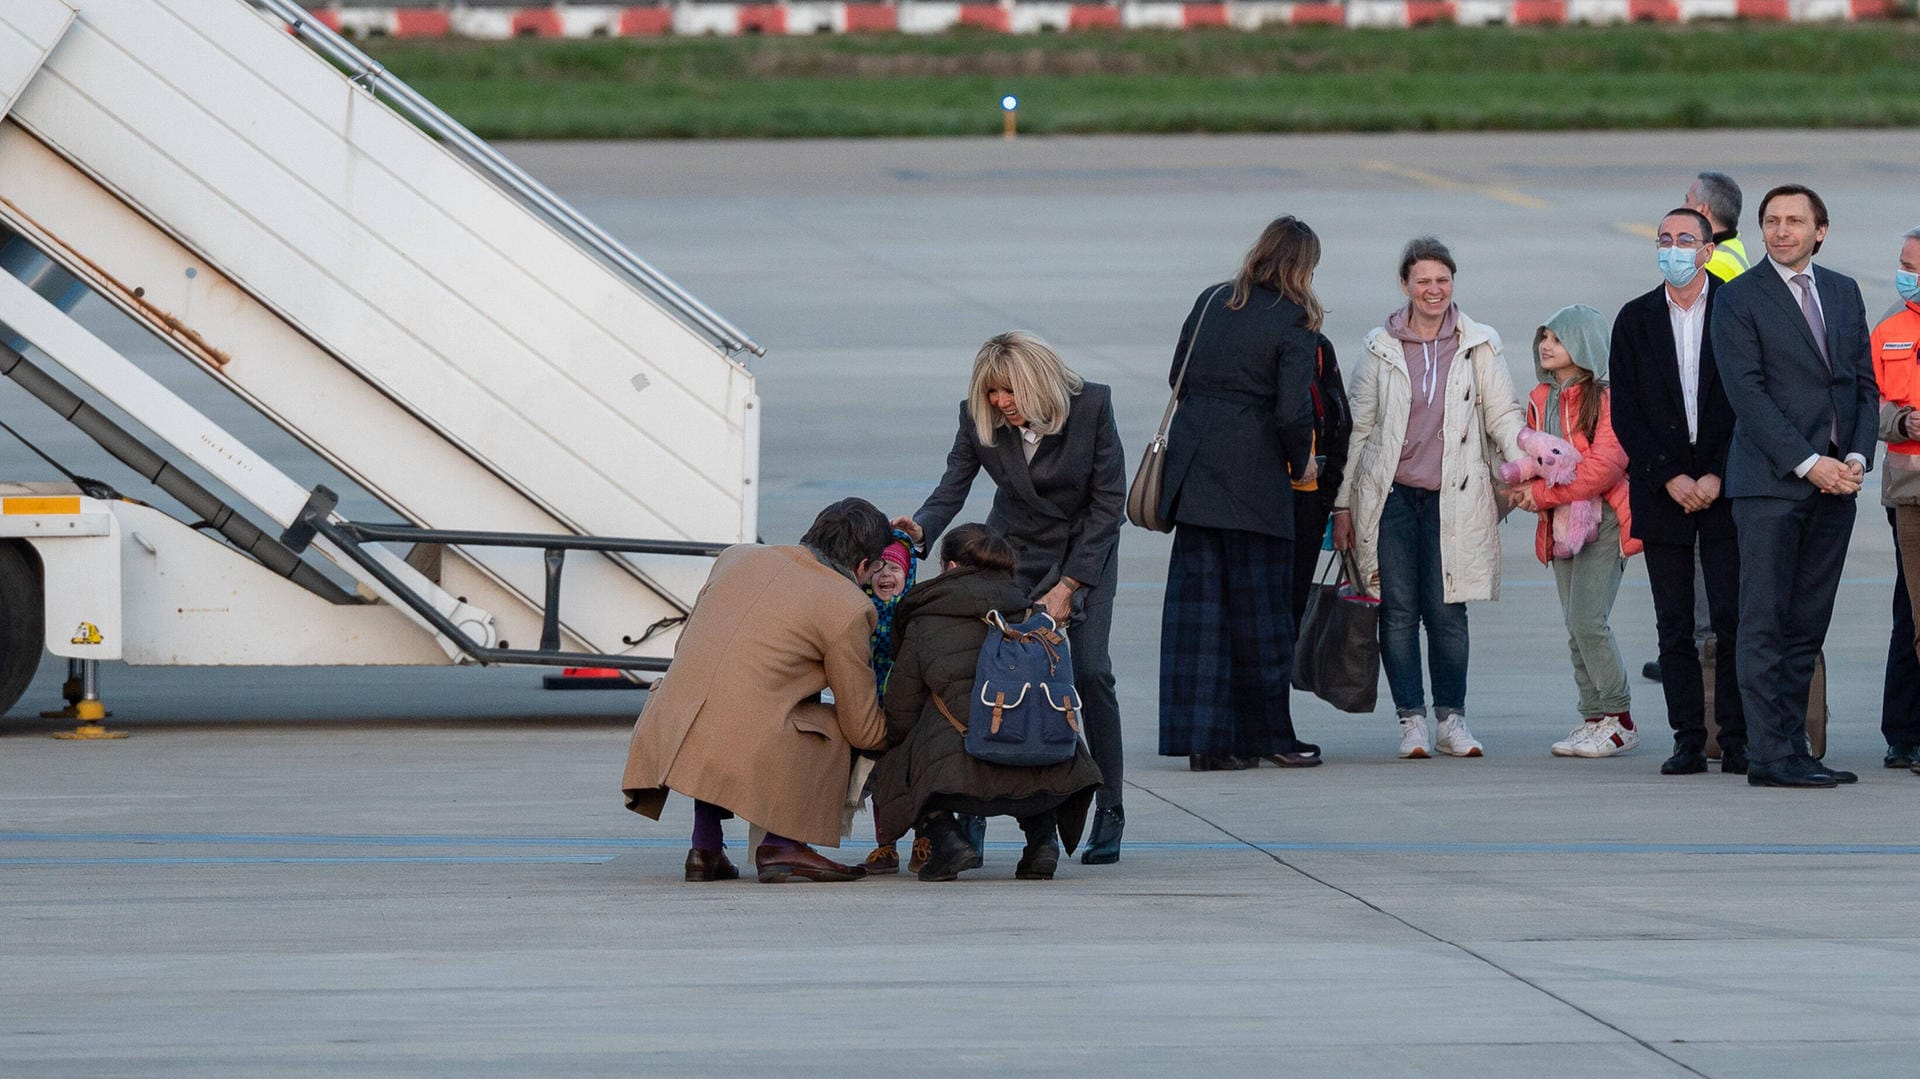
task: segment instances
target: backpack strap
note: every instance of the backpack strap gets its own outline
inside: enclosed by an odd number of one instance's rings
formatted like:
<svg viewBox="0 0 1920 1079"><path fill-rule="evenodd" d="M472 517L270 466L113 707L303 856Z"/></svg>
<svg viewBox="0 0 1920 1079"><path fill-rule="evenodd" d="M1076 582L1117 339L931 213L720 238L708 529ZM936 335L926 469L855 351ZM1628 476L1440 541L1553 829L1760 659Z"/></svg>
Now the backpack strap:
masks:
<svg viewBox="0 0 1920 1079"><path fill-rule="evenodd" d="M955 717L945 704L943 698L937 694L932 694L932 701L939 712L963 738L968 732L967 724Z"/></svg>

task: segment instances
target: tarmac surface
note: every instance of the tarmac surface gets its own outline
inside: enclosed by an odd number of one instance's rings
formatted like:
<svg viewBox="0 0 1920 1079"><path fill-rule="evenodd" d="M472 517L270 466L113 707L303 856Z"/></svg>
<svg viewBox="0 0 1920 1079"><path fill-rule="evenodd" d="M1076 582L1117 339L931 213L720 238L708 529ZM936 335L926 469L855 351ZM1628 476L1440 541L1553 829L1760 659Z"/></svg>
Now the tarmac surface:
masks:
<svg viewBox="0 0 1920 1079"><path fill-rule="evenodd" d="M677 798L660 824L624 812L616 786L638 693L543 693L529 670L106 669L107 700L129 741L75 745L46 739L63 666L51 660L0 728L0 1055L5 1075L1140 1074L1695 1076L1910 1076L1920 885L1919 777L1878 767L1893 558L1883 510L1863 499L1829 646L1832 762L1862 774L1857 787L1803 793L1751 789L1737 776L1658 777L1668 743L1658 687L1633 678L1642 748L1605 761L1552 759L1546 747L1578 720L1552 577L1531 558L1531 518L1505 525L1502 601L1476 606L1468 710L1488 757L1399 762L1391 707L1357 718L1296 694L1297 724L1328 756L1320 769L1197 774L1155 752L1158 619L1168 540L1128 529L1114 647L1129 748L1127 847L1118 866L1064 865L1053 883L1013 882L1018 830L993 823L985 867L946 887L899 877L803 888L680 882L690 804ZM1609 310L1656 283L1649 230L1701 167L1729 170L1756 197L1777 181L1813 183L1835 216L1822 262L1860 278L1870 312L1888 308L1899 233L1920 219L1911 182L1920 133L1872 132L515 145L508 152L772 350L755 364L764 405L762 522L769 540L791 541L821 504L850 493L907 513L937 479L974 348L1005 328L1036 330L1089 378L1114 384L1126 447L1137 454L1158 419L1178 323L1199 290L1228 276L1265 220L1290 211L1313 223L1327 248L1317 282L1349 371L1362 334L1398 302L1395 261L1406 238L1431 231L1454 246L1461 306L1504 333L1517 387L1531 385L1531 330L1568 302ZM0 414L78 470L127 480L8 384ZM1613 618L1631 668L1654 655L1652 607L1636 561ZM8 478L51 474L12 443L0 449ZM326 475L288 449L284 465L305 481ZM248 437L240 405L206 404Z"/></svg>

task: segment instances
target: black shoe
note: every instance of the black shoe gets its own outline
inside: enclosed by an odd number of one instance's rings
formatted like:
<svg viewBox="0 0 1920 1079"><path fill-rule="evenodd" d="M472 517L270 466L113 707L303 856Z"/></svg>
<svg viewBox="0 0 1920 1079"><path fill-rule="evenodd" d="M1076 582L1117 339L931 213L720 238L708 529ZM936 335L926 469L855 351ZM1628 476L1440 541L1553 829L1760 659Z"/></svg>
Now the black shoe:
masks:
<svg viewBox="0 0 1920 1079"><path fill-rule="evenodd" d="M1016 868L1016 880L1052 880L1057 870L1061 849L1056 837L1058 820L1052 811L1034 817L1021 819L1020 825L1026 837L1026 844Z"/></svg>
<svg viewBox="0 0 1920 1079"><path fill-rule="evenodd" d="M1766 765L1752 764L1748 772L1748 781L1751 786L1793 788L1833 788L1839 785L1837 778L1814 765L1810 758L1793 756Z"/></svg>
<svg viewBox="0 0 1920 1079"><path fill-rule="evenodd" d="M1115 805L1096 811L1090 837L1081 859L1083 865L1110 864L1118 861L1125 819L1122 807Z"/></svg>
<svg viewBox="0 0 1920 1079"><path fill-rule="evenodd" d="M1920 747L1907 743L1896 743L1889 745L1883 758L1883 766L1889 769L1913 768L1916 764L1920 764Z"/></svg>
<svg viewBox="0 0 1920 1079"><path fill-rule="evenodd" d="M1662 672L1658 659L1644 663L1642 670L1643 677L1653 682L1658 683L1662 681Z"/></svg>
<svg viewBox="0 0 1920 1079"><path fill-rule="evenodd" d="M1189 769L1194 772L1243 770L1249 767L1246 759L1233 756L1202 754L1189 754Z"/></svg>
<svg viewBox="0 0 1920 1079"><path fill-rule="evenodd" d="M1707 760L1703 752L1699 750L1678 748L1660 767L1660 775L1687 775L1705 773L1708 769Z"/></svg>
<svg viewBox="0 0 1920 1079"><path fill-rule="evenodd" d="M1266 759L1278 766L1296 768L1317 766L1322 763L1321 749L1318 745L1296 740L1289 750L1267 755Z"/></svg>
<svg viewBox="0 0 1920 1079"><path fill-rule="evenodd" d="M1810 756L1803 756L1799 758L1808 766L1819 772L1829 775L1840 785L1847 785L1857 783L1858 779L1857 773L1828 766L1818 759Z"/></svg>
<svg viewBox="0 0 1920 1079"><path fill-rule="evenodd" d="M930 840L930 856L917 874L918 880L930 882L953 881L961 872L978 865L978 854L968 842L960 824L951 813L932 813L919 824L920 834Z"/></svg>
<svg viewBox="0 0 1920 1079"><path fill-rule="evenodd" d="M1722 774L1745 775L1749 774L1749 761L1747 753L1744 747L1723 747L1721 762L1721 770Z"/></svg>

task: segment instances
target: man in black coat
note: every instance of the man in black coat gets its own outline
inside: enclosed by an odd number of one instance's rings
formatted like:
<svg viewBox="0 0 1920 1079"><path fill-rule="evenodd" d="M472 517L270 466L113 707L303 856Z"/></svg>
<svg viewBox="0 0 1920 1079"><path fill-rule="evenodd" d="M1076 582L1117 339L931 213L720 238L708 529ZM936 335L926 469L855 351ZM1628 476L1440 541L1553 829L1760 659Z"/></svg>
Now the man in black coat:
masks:
<svg viewBox="0 0 1920 1079"><path fill-rule="evenodd" d="M1877 438L1878 390L1872 368L1863 300L1854 280L1811 262L1829 228L1826 207L1817 194L1802 185L1787 185L1770 190L1760 203L1759 221L1769 257L1717 291L1710 334L1721 379L1735 417L1726 484L1740 541L1742 589L1737 664L1750 745L1749 783L1756 786L1829 787L1858 778L1812 759L1806 741L1805 714L1815 660L1828 627L1856 511L1855 500Z"/></svg>
<svg viewBox="0 0 1920 1079"><path fill-rule="evenodd" d="M1612 425L1628 456L1633 535L1642 540L1659 635L1659 665L1676 748L1660 769L1665 776L1706 772L1705 688L1694 636L1696 544L1716 643L1715 705L1724 774L1747 772L1746 731L1737 683L1739 556L1731 507L1722 490L1734 418L1717 373L1710 331L1712 303L1724 285L1704 268L1714 255L1712 226L1701 213L1683 208L1669 212L1657 227L1658 263L1664 283L1625 304L1615 320L1610 344Z"/></svg>

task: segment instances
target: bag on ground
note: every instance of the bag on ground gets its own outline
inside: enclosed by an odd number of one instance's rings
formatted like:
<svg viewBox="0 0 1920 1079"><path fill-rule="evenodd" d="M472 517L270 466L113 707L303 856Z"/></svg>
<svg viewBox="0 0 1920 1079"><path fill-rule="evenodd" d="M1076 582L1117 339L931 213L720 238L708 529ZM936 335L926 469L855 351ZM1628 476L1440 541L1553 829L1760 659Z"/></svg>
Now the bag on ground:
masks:
<svg viewBox="0 0 1920 1079"><path fill-rule="evenodd" d="M1330 559L1328 566L1311 590L1297 634L1292 684L1347 713L1371 713L1377 703L1379 662L1378 600L1360 593L1352 584L1353 568L1345 555L1337 558L1343 568L1338 581L1327 582L1335 560Z"/></svg>

